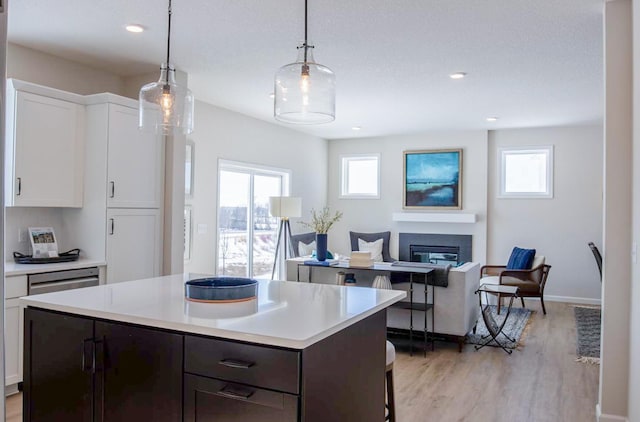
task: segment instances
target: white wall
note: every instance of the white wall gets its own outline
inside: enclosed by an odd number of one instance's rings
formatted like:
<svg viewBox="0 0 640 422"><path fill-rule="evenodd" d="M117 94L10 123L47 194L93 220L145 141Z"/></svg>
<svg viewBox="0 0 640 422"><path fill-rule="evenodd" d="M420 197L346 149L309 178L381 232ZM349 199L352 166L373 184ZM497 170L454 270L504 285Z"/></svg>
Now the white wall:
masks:
<svg viewBox="0 0 640 422"><path fill-rule="evenodd" d="M5 259L9 261L13 261L13 252L31 253L29 239L26 233L28 227L53 227L57 240L60 253L80 246L70 243L69 229L63 219L63 208L10 207L5 208L6 228L4 235ZM19 242L19 233L20 229L23 233L23 240Z"/></svg>
<svg viewBox="0 0 640 422"><path fill-rule="evenodd" d="M597 411L599 421L604 422L623 420L628 415L629 399L636 401L638 397L629 397L630 306L631 302L631 262L632 190L631 186L632 170L632 140L633 132L632 109L632 13L631 0L616 0L605 3L604 27L605 41L605 117L604 132L605 136L604 153L604 214L603 221L604 259L600 382L599 401Z"/></svg>
<svg viewBox="0 0 640 422"><path fill-rule="evenodd" d="M640 241L640 6L639 2L634 2L633 6L633 65L634 69L633 76L633 201L632 215L633 220L632 239L636 246ZM628 417L629 421L640 421L640 400L636 399L640 396L640 267L637 260L632 260L632 266L630 336L630 344L629 389L628 396L629 408Z"/></svg>
<svg viewBox="0 0 640 422"><path fill-rule="evenodd" d="M329 249L342 254L349 254L351 249L348 231L370 232L391 231L390 251L391 257L398 258L398 233L426 233L469 234L473 235L473 261L486 262L487 226L487 131L452 131L450 132L432 132L414 135L337 140L329 141L329 202L332 209L343 211L344 218L332 228L329 234ZM395 212L402 212L403 178L403 151L412 150L445 149L443 148L463 148L463 196L461 213L476 213L478 221L474 224L448 224L394 222L391 215ZM380 199L340 199L340 154L380 153L381 185Z"/></svg>
<svg viewBox="0 0 640 422"><path fill-rule="evenodd" d="M489 135L489 187L488 212L489 216L488 239L488 262L492 264L505 264L514 246L536 249L538 254L546 255L546 262L552 266L545 292L545 298L573 301L584 298L599 302L601 293L601 285L595 260L586 243L592 241L602 250L602 148L603 138L601 126L583 126L504 130L492 131ZM552 199L498 199L500 162L498 155L498 147L538 146L552 145L554 149L554 194Z"/></svg>
<svg viewBox="0 0 640 422"><path fill-rule="evenodd" d="M185 266L185 271L207 273L214 273L216 264L217 224L217 196L218 160L222 159L287 169L291 169L291 196L302 196L303 215L307 215L312 207L318 208L325 205L327 186L327 141L298 132L197 101L195 108L195 131L189 138L195 143L194 171L194 197L186 200L186 204L192 204L193 235L192 258ZM297 232L303 231L293 218L292 231ZM198 225L206 225L206 233L198 233Z"/></svg>
<svg viewBox="0 0 640 422"><path fill-rule="evenodd" d="M7 78L14 78L38 84L84 95L106 92L123 95L124 83L121 77L109 72L21 46L9 43L7 53Z"/></svg>

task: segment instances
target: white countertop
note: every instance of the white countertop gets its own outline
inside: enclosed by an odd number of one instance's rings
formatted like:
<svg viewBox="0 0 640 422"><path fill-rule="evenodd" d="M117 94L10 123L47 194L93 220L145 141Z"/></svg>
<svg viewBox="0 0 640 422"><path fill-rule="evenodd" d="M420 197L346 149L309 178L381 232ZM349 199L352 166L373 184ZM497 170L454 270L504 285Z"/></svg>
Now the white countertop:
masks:
<svg viewBox="0 0 640 422"><path fill-rule="evenodd" d="M202 276L194 274L187 274L154 278L25 297L19 299L22 305L42 308L99 318L179 331L296 349L303 349L407 297L404 291L293 282L260 280L258 298L250 301L237 303L199 303L187 301L184 297L184 281Z"/></svg>
<svg viewBox="0 0 640 422"><path fill-rule="evenodd" d="M18 264L13 261L5 261L4 266L4 270L5 276L13 276L65 270L98 266L105 266L106 262L103 260L99 260L83 258L80 258L76 261L47 264Z"/></svg>

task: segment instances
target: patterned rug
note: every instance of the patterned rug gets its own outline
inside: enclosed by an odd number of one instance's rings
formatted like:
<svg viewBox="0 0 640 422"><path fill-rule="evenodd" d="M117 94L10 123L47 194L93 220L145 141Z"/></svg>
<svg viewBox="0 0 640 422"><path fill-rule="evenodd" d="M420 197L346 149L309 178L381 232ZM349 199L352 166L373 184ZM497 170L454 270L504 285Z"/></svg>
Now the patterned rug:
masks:
<svg viewBox="0 0 640 422"><path fill-rule="evenodd" d="M577 342L576 349L577 357L576 361L582 362L600 364L600 341L601 319L601 312L600 308L586 307L575 306L574 310L577 332Z"/></svg>
<svg viewBox="0 0 640 422"><path fill-rule="evenodd" d="M525 308L513 307L510 314L503 331L507 335L515 340L515 342L508 340L504 335L500 334L497 338L505 348L514 349L522 345L520 339L530 319L531 311ZM489 334L482 316L480 316L475 334L469 333L466 339L466 343L473 344L482 344L486 342L487 338L483 339L482 337ZM506 308L503 306L501 310L501 314L497 316L497 306L490 304L490 311L498 326L502 323L506 315ZM493 341L487 345L499 347Z"/></svg>

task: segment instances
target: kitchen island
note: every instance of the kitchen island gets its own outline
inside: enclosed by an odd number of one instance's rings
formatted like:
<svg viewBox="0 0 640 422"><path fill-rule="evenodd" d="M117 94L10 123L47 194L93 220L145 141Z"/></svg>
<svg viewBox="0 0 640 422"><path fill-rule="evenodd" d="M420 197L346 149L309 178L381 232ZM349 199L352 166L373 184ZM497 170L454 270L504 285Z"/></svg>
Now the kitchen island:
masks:
<svg viewBox="0 0 640 422"><path fill-rule="evenodd" d="M232 304L195 303L184 300L184 282L197 275L176 275L26 297L20 300L25 307L24 421L109 421L145 420L162 421L305 421L384 421L384 396L386 308L406 296L400 291L276 281L259 281L258 299Z"/></svg>

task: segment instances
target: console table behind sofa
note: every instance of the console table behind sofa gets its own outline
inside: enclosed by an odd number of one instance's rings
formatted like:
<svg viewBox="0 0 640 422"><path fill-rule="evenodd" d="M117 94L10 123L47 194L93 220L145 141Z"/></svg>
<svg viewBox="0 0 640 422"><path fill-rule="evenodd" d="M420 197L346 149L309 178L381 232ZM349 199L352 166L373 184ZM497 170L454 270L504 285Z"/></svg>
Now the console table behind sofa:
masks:
<svg viewBox="0 0 640 422"><path fill-rule="evenodd" d="M449 271L448 287L436 287L435 295L437 299L434 310L435 333L444 336L453 338L458 341L460 351L466 334L471 331L479 316L479 311L476 298L474 293L479 286L480 272L480 263L469 262ZM357 286L370 287L375 275L356 269L349 269L329 267L313 267L313 283L335 284L335 276L337 271L347 271L356 273ZM388 328L409 329L409 311L390 307L387 311L387 324ZM298 276L298 265L307 258L296 258L287 260L285 280L296 281ZM424 323L422 318L414 318L413 324L416 331L424 331ZM398 283L393 285L394 289L403 289L408 291L409 283ZM424 301L420 295L415 295L414 302ZM300 274L300 280L307 281L304 274ZM430 329L431 323L429 315L427 323Z"/></svg>

